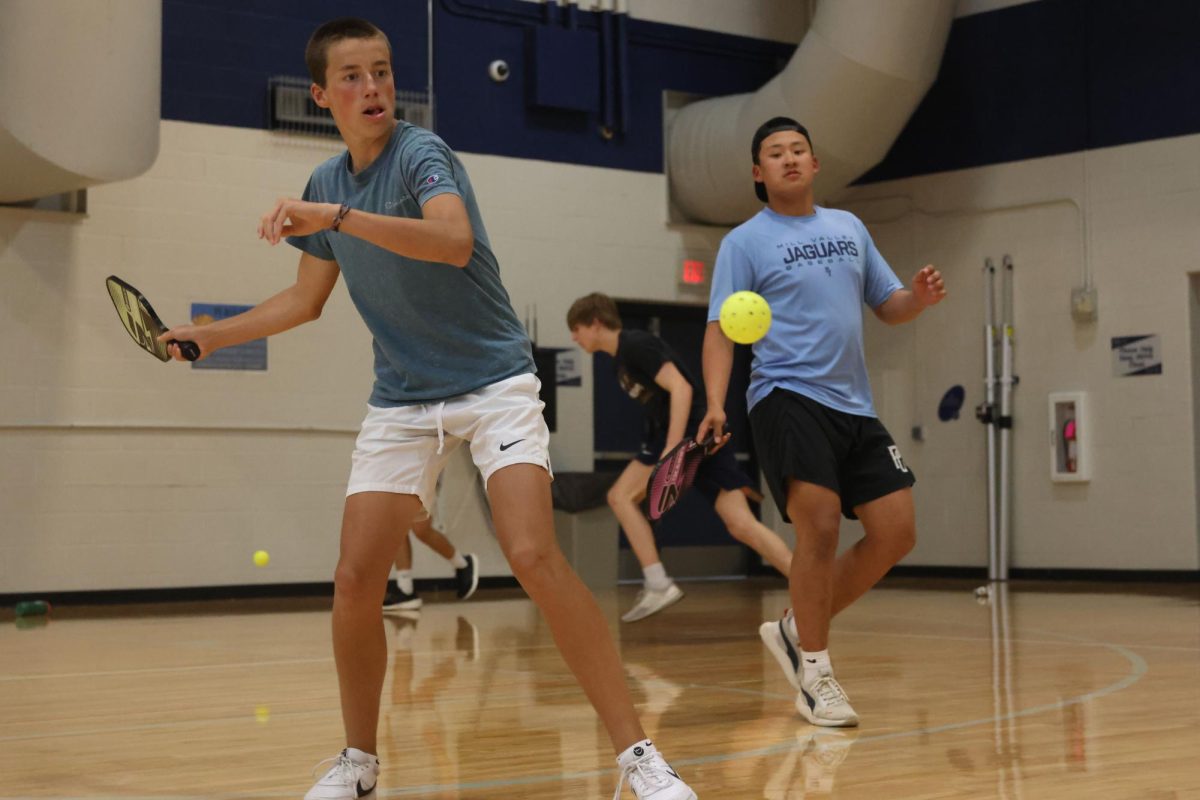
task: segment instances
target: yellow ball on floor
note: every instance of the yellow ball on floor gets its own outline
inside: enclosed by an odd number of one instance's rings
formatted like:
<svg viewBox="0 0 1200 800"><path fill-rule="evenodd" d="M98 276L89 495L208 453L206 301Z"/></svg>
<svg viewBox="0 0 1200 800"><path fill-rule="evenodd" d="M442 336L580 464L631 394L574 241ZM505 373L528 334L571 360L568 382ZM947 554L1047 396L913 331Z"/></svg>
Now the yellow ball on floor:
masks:
<svg viewBox="0 0 1200 800"><path fill-rule="evenodd" d="M253 556L253 563L259 567L264 567L269 563L270 557L267 551L263 550L257 550Z"/></svg>
<svg viewBox="0 0 1200 800"><path fill-rule="evenodd" d="M720 309L719 320L720 327L727 337L738 344L751 344L762 338L767 332L771 323L771 310L764 298L755 292L747 291L740 291L732 294L724 301Z"/></svg>

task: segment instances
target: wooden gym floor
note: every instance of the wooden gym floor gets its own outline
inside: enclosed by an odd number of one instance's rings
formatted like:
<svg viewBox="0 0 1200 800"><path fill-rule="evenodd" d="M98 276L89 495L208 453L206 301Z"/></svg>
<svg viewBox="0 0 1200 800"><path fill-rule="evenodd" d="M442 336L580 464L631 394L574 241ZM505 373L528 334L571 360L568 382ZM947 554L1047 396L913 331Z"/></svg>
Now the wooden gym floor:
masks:
<svg viewBox="0 0 1200 800"><path fill-rule="evenodd" d="M815 730L795 715L791 689L757 637L757 626L789 605L782 581L688 582L684 601L654 617L626 626L616 619L633 602L634 586L603 593L598 598L616 632L645 728L702 800L836 798L1200 798L1200 589L1195 585L1158 586L1015 583L981 602L971 581L888 580L835 621L832 650L836 670L863 721L856 731ZM343 746L326 599L58 609L45 627L0 626L0 798L159 798L300 798L311 784L310 768ZM606 737L560 659L534 606L515 590L490 590L462 604L444 594L427 596L423 611L385 618L391 652L381 723L382 797L548 800L611 797L617 776Z"/></svg>

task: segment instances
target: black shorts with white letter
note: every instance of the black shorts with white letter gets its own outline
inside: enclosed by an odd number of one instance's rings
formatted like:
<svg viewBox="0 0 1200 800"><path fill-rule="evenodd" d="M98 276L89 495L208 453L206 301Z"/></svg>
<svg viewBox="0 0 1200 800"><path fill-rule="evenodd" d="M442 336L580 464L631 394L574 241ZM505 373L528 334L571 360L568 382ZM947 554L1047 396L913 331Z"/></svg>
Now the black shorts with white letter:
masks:
<svg viewBox="0 0 1200 800"><path fill-rule="evenodd" d="M903 460L891 436L877 418L850 414L832 409L798 393L776 388L750 411L750 420L760 465L776 504L785 520L790 520L786 511L788 480L794 479L826 487L840 495L843 514L850 519L857 519L853 508L915 484L915 476Z"/></svg>

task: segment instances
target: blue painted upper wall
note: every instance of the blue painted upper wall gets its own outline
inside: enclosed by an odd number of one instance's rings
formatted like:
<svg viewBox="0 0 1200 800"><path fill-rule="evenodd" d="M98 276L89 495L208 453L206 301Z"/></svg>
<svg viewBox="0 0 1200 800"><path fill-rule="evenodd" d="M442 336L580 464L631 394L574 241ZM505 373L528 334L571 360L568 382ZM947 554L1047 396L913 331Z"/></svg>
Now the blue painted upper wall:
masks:
<svg viewBox="0 0 1200 800"><path fill-rule="evenodd" d="M511 0L434 0L434 82L438 131L456 150L645 171L663 170L662 95L666 89L710 95L752 91L778 72L790 56L794 46L646 22L588 12L546 18L547 6ZM284 4L270 0L164 0L163 118L245 127L267 127L267 79L273 75L304 75L303 50L310 32L330 16L330 4L313 0ZM360 15L377 24L391 39L398 88L423 89L428 85L426 0L347 0L336 5L337 14ZM536 77L595 98L596 110L584 112L531 106L531 81ZM543 64L540 71L531 70L534 30L541 30L553 53L578 53L576 58ZM606 97L618 119L623 110L626 130L606 139L599 132ZM497 83L488 76L488 65L495 59L505 59L513 70L508 82ZM594 82L607 73L608 92Z"/></svg>
<svg viewBox="0 0 1200 800"><path fill-rule="evenodd" d="M882 163L860 178L862 183L1119 145L1200 132L1200 3L1193 0L1043 0L958 19L953 26L937 80Z"/></svg>
<svg viewBox="0 0 1200 800"><path fill-rule="evenodd" d="M1041 0L955 20L937 81L883 162L859 180L876 181L1200 132L1200 3L1195 0ZM663 170L663 91L712 96L756 90L788 62L793 46L588 12L561 13L554 7L511 0L434 0L434 81L438 131L456 150L653 172ZM311 31L330 16L331 4L317 0L164 0L163 117L241 127L266 127L268 76L305 74L303 48ZM335 12L366 16L391 37L398 88L424 90L428 81L426 0L341 0ZM488 65L498 58L510 64L510 79L498 84L488 76ZM612 137L600 132L608 121Z"/></svg>
<svg viewBox="0 0 1200 800"><path fill-rule="evenodd" d="M425 0L374 1L368 0L340 0L336 5L318 0L176 0L163 0L163 49L162 118L239 127L268 128L268 77L283 75L305 77L304 48L313 30L332 17L331 8L339 15L367 17L384 30L391 41L398 88L423 91L427 85L427 17Z"/></svg>
<svg viewBox="0 0 1200 800"><path fill-rule="evenodd" d="M663 93L667 90L709 96L753 91L779 72L794 50L794 46L587 12L576 12L573 30L565 15L546 21L546 6L509 0L439 0L435 20L435 78L438 132L453 146L466 151L655 172L663 170ZM624 110L626 123L623 132L618 119L611 140L599 133L605 117L603 109L581 112L530 106L531 87L547 77L594 93L593 74L600 77L599 101L610 98L615 118ZM533 33L536 28L546 38L570 39L580 52L579 57L554 64L538 60ZM509 81L498 84L487 75L488 63L501 58L513 67ZM626 31L614 30L618 22L626 26Z"/></svg>

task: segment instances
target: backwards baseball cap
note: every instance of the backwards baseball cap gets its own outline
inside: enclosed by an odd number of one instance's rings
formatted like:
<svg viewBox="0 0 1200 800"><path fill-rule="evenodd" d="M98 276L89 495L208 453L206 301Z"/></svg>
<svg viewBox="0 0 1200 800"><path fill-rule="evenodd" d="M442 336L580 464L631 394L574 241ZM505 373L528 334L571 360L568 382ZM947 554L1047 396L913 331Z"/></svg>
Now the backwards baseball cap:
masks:
<svg viewBox="0 0 1200 800"><path fill-rule="evenodd" d="M775 133L786 131L795 131L801 133L808 141L810 149L812 148L812 140L808 131L800 122L788 117L778 116L770 119L759 126L752 139L752 159L754 164L759 164L759 151L764 140ZM762 203L768 203L768 196L764 182L755 181L754 186L756 195Z"/></svg>

